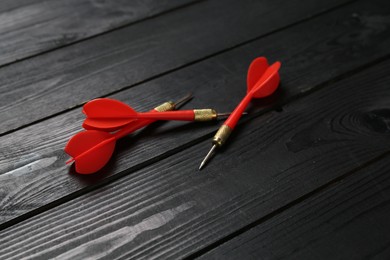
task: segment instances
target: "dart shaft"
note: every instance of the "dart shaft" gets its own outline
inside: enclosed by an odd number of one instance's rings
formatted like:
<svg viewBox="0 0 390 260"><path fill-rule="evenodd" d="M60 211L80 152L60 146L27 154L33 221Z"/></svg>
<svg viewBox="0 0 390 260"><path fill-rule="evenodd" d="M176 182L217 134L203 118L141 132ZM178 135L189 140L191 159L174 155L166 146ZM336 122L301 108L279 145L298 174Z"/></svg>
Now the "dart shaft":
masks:
<svg viewBox="0 0 390 260"><path fill-rule="evenodd" d="M215 110L211 109L196 109L192 110L172 111L171 111L156 113L138 113L140 119L141 118L151 118L159 120L167 120L188 121L208 121L215 120L217 117L217 113Z"/></svg>
<svg viewBox="0 0 390 260"><path fill-rule="evenodd" d="M188 121L192 121L195 119L195 115L194 110L183 110L181 111L169 111L157 113L148 113L150 112L142 113L137 113L135 116L140 119L146 119L163 120L167 120Z"/></svg>
<svg viewBox="0 0 390 260"><path fill-rule="evenodd" d="M118 139L123 137L133 132L150 124L156 121L157 120L149 119L144 119L140 120L136 120L132 121L132 123L127 125L115 134L115 138ZM174 102L169 101L162 104L151 110L150 109L150 113L158 113L173 110L175 109L176 105Z"/></svg>
<svg viewBox="0 0 390 260"><path fill-rule="evenodd" d="M252 92L249 92L242 100L239 104L235 109L224 123L224 125L226 125L231 128L229 129L234 129L237 123L240 118L251 100L253 95Z"/></svg>
<svg viewBox="0 0 390 260"><path fill-rule="evenodd" d="M157 120L149 119L143 119L141 120L135 120L123 127L122 129L115 133L116 140L117 139L119 139L133 132L150 124L156 121ZM152 110L149 112L154 113L158 113L158 111L156 110Z"/></svg>
<svg viewBox="0 0 390 260"><path fill-rule="evenodd" d="M217 119L217 114L215 110L211 109L196 109L194 110L171 111L167 111L155 113L155 111L140 113L130 114L123 117L116 117L114 116L110 118L114 119L120 118L131 119L164 120L189 121L209 121Z"/></svg>

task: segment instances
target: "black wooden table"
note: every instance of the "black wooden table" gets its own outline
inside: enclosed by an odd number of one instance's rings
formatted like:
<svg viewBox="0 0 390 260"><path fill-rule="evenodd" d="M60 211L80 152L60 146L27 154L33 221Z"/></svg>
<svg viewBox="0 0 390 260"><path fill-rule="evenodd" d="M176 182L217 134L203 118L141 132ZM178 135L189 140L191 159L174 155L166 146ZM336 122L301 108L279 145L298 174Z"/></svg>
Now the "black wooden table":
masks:
<svg viewBox="0 0 390 260"><path fill-rule="evenodd" d="M216 259L390 259L390 2L386 0L346 1L278 0L208 1L186 0L141 1L67 0L2 0L0 8L0 259L166 259L189 258ZM95 97L110 97L126 102L139 111L146 111L165 101L176 100L191 91L196 97L182 108L210 107L223 111L232 111L246 92L246 72L251 60L265 55L271 62L282 61L280 89L271 97L253 102L228 143L200 173L196 168L211 146L211 138L221 123L196 123L174 122L156 123L119 141L112 159L100 172L90 175L80 175L64 162L70 157L63 150L69 138L81 130L83 103Z"/></svg>

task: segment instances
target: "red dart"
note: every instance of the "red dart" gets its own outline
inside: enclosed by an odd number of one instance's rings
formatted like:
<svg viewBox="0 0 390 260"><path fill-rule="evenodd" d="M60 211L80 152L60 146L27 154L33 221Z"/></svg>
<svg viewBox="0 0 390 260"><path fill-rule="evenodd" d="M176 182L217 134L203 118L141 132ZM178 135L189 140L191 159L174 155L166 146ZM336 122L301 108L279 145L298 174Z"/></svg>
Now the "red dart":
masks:
<svg viewBox="0 0 390 260"><path fill-rule="evenodd" d="M105 98L96 99L89 102L84 105L83 110L87 117L82 125L86 129L98 129L104 131L113 131L132 123L139 119L146 120L168 120L191 121L209 121L214 120L221 116L230 115L226 113L218 114L212 109L198 109L192 110L174 111L154 113L155 111L140 113L136 111L128 105L117 100Z"/></svg>
<svg viewBox="0 0 390 260"><path fill-rule="evenodd" d="M83 174L91 174L101 169L110 159L115 147L116 140L129 134L155 121L153 120L135 120L130 124L126 125L123 129L113 134L101 131L93 130L89 130L78 133L69 140L65 148L65 152L73 157L65 163L68 164L75 160L76 172ZM165 110L171 110L183 104L192 98L191 93L176 103L171 102L167 102L155 108L154 113Z"/></svg>
<svg viewBox="0 0 390 260"><path fill-rule="evenodd" d="M275 92L280 82L279 71L281 64L280 62L276 62L269 67L266 57L259 57L252 62L248 70L247 79L247 94L216 133L213 139L213 145L212 147L200 165L199 169L200 171L203 167L212 156L217 148L221 147L225 142L235 127L242 114L248 105L252 98L261 98L266 97Z"/></svg>
<svg viewBox="0 0 390 260"><path fill-rule="evenodd" d="M151 119L138 119L125 120L127 124L123 124L123 120L117 120L110 118L106 119L108 120L99 119L98 124L94 124L92 120L85 120L83 124L83 128L87 130L100 130L110 132L117 131L122 127L129 124L133 124L136 130L156 121ZM162 112L174 110L178 107L187 102L193 98L192 93L190 93L175 103L171 101L166 102L160 105L149 111L154 113L157 112ZM115 114L118 110L113 109L119 103L119 105L125 107L127 110L127 105L116 100L108 99L103 99L109 102L114 101L115 106L108 106L107 110L114 110L110 112ZM86 114L86 112L83 108L83 113Z"/></svg>

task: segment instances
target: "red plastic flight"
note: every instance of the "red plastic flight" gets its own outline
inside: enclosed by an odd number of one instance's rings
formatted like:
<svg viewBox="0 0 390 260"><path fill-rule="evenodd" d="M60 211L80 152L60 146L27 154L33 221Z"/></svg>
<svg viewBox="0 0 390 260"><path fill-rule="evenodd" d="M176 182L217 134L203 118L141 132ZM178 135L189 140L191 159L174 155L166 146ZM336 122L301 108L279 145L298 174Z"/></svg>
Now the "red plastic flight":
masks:
<svg viewBox="0 0 390 260"><path fill-rule="evenodd" d="M133 124L137 124L140 122L147 122L146 126L147 125L156 121L158 120L144 119L139 120L135 119L128 120L118 119L120 120L113 119L99 120L87 118L83 123L83 128L87 130L99 130L109 132L113 132L118 130L124 126L126 125ZM157 110L153 109L148 112L158 112ZM83 113L86 114L86 113L83 109Z"/></svg>
<svg viewBox="0 0 390 260"><path fill-rule="evenodd" d="M247 94L217 132L213 139L213 146L200 165L199 169L201 169L213 155L216 148L220 147L224 144L236 125L242 114L248 105L252 98L261 98L269 96L275 92L280 82L280 77L278 72L282 63L276 62L269 67L266 57L259 57L252 62L248 70L247 79Z"/></svg>
<svg viewBox="0 0 390 260"><path fill-rule="evenodd" d="M115 147L116 140L152 123L156 120L145 120L133 120L132 123L128 124L121 130L113 134L102 131L94 130L89 130L78 133L69 140L65 148L65 152L73 157L65 163L69 163L75 161L76 172L83 174L91 174L101 169L110 159ZM188 95L179 100L176 104L172 102L167 102L171 106L164 106L169 110L174 109L187 102L192 98L192 94L188 94ZM150 111L157 114L159 112L155 109ZM159 107L163 106L165 103L159 106Z"/></svg>
<svg viewBox="0 0 390 260"><path fill-rule="evenodd" d="M77 134L70 139L65 148L65 152L74 157L66 162L70 163L75 160L76 172L83 174L88 174L93 173L101 169L110 159L115 147L116 141L120 138L125 136L135 131L140 125L137 126L132 124L113 134L102 131L94 130L87 130Z"/></svg>

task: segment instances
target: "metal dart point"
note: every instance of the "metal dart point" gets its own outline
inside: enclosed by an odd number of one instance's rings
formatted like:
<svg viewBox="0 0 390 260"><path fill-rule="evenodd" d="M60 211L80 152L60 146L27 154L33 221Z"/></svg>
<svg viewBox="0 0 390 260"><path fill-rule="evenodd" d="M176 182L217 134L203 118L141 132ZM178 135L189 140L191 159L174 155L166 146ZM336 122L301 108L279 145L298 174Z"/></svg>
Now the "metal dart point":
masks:
<svg viewBox="0 0 390 260"><path fill-rule="evenodd" d="M189 92L187 95L178 100L175 104L175 108L179 108L180 107L192 99L193 99L193 95L192 92Z"/></svg>
<svg viewBox="0 0 390 260"><path fill-rule="evenodd" d="M206 164L214 154L215 150L217 147L216 143L215 145L214 143L212 147L209 151L205 157L202 161L199 167L199 170L201 170Z"/></svg>
<svg viewBox="0 0 390 260"><path fill-rule="evenodd" d="M221 147L226 141L230 135L232 131L232 128L225 124L223 124L219 129L213 138L212 142L213 144L212 148L210 150L207 154L206 156L201 163L199 169L200 170L203 168L212 157L214 154L217 148Z"/></svg>
<svg viewBox="0 0 390 260"><path fill-rule="evenodd" d="M213 145L205 157L202 161L199 167L200 171L207 163L212 157L215 153L216 149L220 147L224 144L226 140L229 136L232 130L231 128L225 125L222 125L219 130L216 134L213 139ZM219 113L217 118L222 117L229 117L231 113ZM243 111L242 115L247 115L248 113Z"/></svg>
<svg viewBox="0 0 390 260"><path fill-rule="evenodd" d="M227 112L225 113L218 113L217 115L218 119L224 119L229 117L232 112ZM248 114L247 112L243 112L243 115L247 115Z"/></svg>

